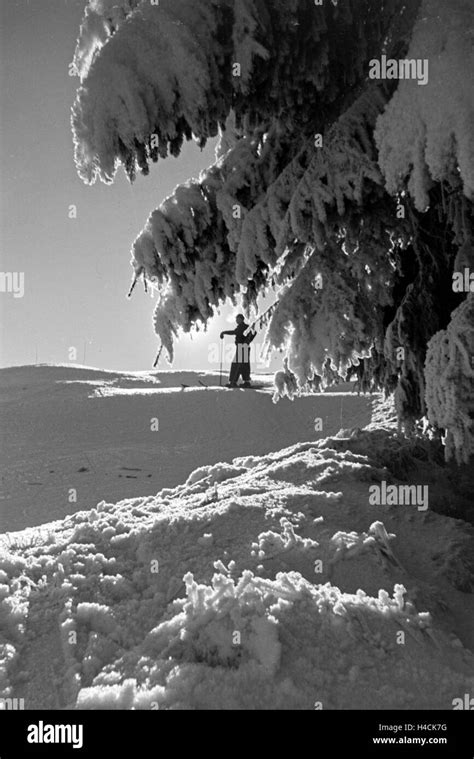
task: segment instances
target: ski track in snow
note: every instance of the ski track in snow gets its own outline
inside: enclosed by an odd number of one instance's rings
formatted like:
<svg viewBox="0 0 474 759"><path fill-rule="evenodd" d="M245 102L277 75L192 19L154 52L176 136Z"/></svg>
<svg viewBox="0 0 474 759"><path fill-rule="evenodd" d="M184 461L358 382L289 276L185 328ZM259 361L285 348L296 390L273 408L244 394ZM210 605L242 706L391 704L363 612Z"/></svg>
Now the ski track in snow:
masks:
<svg viewBox="0 0 474 759"><path fill-rule="evenodd" d="M219 389L179 390L181 382L198 385L199 373L120 374L65 367L26 367L1 371L0 415L6 440L2 527L0 538L0 697L24 698L26 708L134 709L315 709L451 709L452 699L474 692L473 567L474 537L466 523L408 506L369 506L368 486L388 476L379 459L379 452L399 446L381 399L337 394L305 397L272 405L270 391L248 393ZM83 499L68 513L58 493L77 485ZM327 419L322 439L312 429L315 416ZM150 433L150 417L160 418L159 433ZM113 493L114 503L98 493Z"/></svg>

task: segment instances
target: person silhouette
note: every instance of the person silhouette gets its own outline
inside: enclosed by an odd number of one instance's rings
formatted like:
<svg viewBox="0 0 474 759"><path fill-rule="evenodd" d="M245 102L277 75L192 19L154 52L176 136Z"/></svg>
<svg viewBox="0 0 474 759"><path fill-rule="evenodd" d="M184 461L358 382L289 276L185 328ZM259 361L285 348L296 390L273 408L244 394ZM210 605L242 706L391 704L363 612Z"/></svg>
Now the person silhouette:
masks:
<svg viewBox="0 0 474 759"><path fill-rule="evenodd" d="M242 387L251 387L250 344L256 336L256 330L251 328L245 322L245 317L241 314L236 315L236 321L237 327L233 330L228 330L220 332L220 339L224 339L224 335L235 335L236 352L230 368L228 387L238 387L238 381L241 376L243 381Z"/></svg>

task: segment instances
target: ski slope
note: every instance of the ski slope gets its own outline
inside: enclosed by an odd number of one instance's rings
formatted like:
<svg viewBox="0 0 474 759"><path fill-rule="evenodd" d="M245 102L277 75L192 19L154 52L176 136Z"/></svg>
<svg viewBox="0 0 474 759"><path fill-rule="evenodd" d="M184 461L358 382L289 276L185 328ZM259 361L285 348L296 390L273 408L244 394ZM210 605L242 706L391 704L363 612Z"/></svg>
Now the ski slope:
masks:
<svg viewBox="0 0 474 759"><path fill-rule="evenodd" d="M2 416L8 492L2 503L11 526L0 535L0 697L24 698L26 709L451 709L454 700L474 691L474 535L465 522L411 506L370 506L369 486L384 479L397 483L408 443L394 433L389 403L347 393L307 396L273 405L270 391L233 391L199 386L199 381L211 384L212 376L194 373L120 374L71 367L27 367L2 371ZM420 457L417 471L411 472L409 482L426 481L444 497L447 488L442 469ZM51 468L59 479L43 482L43 491L25 491L22 467L36 451L43 467L31 473L38 477ZM91 478L86 497L59 518L61 488L82 487L82 475ZM316 415L324 419L323 437L312 430ZM152 417L159 418L159 431L149 432ZM83 460L95 469L77 472ZM105 491L118 494L109 500L99 494Z"/></svg>

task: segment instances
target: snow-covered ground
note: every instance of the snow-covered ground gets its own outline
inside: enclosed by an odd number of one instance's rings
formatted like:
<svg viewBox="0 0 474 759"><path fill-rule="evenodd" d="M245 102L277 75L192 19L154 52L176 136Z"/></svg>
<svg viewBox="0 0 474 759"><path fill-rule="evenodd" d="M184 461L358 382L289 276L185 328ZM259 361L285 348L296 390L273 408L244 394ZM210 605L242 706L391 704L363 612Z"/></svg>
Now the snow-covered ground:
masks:
<svg viewBox="0 0 474 759"><path fill-rule="evenodd" d="M214 375L189 372L125 374L70 367L20 367L0 371L3 494L0 542L0 697L25 698L25 708L250 709L452 708L453 699L474 693L474 535L468 524L433 512L439 498L455 498L433 462L422 460L407 480L397 480L407 455L407 442L396 435L390 406L376 396L364 397L342 392L306 396L273 404L269 377L262 392L201 386L219 383ZM430 484L430 507L369 505L369 487L382 481ZM314 431L314 418L323 419L323 432ZM69 494L77 489L78 503L69 503Z"/></svg>
<svg viewBox="0 0 474 759"><path fill-rule="evenodd" d="M341 392L326 394L322 403L313 396L303 397L293 404L286 400L275 405L272 401L272 375L254 375L254 380L268 385L265 392L219 389L219 374L192 372L155 372L119 373L82 367L42 365L0 369L0 431L1 439L0 530L18 530L63 517L75 511L92 508L100 500L115 501L137 495L150 495L165 487L179 485L196 467L247 454L261 454L300 441L334 433L342 426L363 426L370 422L374 399L367 397L354 397ZM314 432L316 415L323 419L323 432ZM69 489L77 489L77 502L69 502Z"/></svg>

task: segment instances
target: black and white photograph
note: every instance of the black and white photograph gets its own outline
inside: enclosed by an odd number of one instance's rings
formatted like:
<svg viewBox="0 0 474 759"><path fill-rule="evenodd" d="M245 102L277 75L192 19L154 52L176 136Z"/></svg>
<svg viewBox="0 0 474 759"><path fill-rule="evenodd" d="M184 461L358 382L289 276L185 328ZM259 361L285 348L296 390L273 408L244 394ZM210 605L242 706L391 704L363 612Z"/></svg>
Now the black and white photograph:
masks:
<svg viewBox="0 0 474 759"><path fill-rule="evenodd" d="M363 756L473 757L474 743L461 744L474 697L474 0L0 0L0 758L119 755L119 726L129 733L142 717L160 752L174 712L308 712L307 729L328 731L331 755L351 733ZM133 756L146 756L137 737Z"/></svg>

